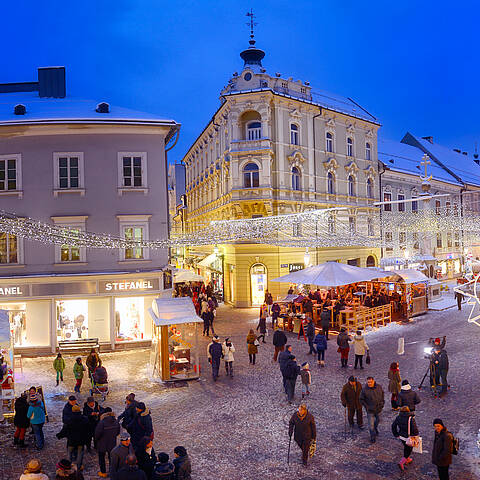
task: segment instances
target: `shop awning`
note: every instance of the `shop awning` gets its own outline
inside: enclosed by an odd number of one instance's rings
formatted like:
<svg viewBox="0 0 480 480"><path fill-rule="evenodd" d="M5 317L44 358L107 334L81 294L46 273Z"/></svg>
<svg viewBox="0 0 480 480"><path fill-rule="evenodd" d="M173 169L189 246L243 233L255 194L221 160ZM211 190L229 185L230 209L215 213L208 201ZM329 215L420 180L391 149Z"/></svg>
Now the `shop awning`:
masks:
<svg viewBox="0 0 480 480"><path fill-rule="evenodd" d="M394 279L398 282L399 277L406 283L411 284L413 283L428 282L429 278L419 271L412 269L403 269L394 272L394 273L388 277Z"/></svg>
<svg viewBox="0 0 480 480"><path fill-rule="evenodd" d="M7 310L0 310L0 349L10 348L10 325L9 318Z"/></svg>
<svg viewBox="0 0 480 480"><path fill-rule="evenodd" d="M216 261L217 257L215 253L212 253L199 262L198 265L204 267L211 267L214 263Z"/></svg>
<svg viewBox="0 0 480 480"><path fill-rule="evenodd" d="M204 280L203 276L197 274L191 270L189 270L183 269L174 274L174 283L193 282L204 282Z"/></svg>
<svg viewBox="0 0 480 480"><path fill-rule="evenodd" d="M151 309L149 307L149 312L156 326L162 326L175 324L194 323L204 322L197 314L193 303L191 297L180 297L178 298L158 298L153 301Z"/></svg>
<svg viewBox="0 0 480 480"><path fill-rule="evenodd" d="M388 275L388 272L373 270L335 262L326 262L326 263L305 268L305 269L272 280L278 282L314 285L328 287L333 287L346 285L363 281L368 281L380 277Z"/></svg>

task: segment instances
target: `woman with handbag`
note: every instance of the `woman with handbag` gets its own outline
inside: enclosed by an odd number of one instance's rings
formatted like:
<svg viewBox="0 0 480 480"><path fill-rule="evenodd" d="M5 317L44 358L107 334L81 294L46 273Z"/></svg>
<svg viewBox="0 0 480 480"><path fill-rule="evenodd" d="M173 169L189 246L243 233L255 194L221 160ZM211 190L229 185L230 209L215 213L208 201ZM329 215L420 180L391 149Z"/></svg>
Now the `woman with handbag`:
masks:
<svg viewBox="0 0 480 480"><path fill-rule="evenodd" d="M255 365L256 354L258 353L258 347L259 343L253 329L250 329L249 333L247 336L246 340L249 357L249 363L253 365Z"/></svg>
<svg viewBox="0 0 480 480"><path fill-rule="evenodd" d="M410 464L413 460L410 456L414 448L419 446L421 438L415 421L415 417L414 413L410 411L409 407L405 406L400 409L400 412L392 424L392 431L393 435L401 440L404 448L403 456L398 464L400 469L404 471L406 465Z"/></svg>

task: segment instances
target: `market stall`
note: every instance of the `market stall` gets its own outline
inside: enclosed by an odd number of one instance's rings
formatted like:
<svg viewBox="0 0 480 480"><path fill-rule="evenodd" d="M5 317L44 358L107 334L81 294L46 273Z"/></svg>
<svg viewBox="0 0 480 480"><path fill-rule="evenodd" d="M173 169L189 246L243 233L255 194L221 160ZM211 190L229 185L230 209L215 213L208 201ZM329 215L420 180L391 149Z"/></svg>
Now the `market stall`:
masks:
<svg viewBox="0 0 480 480"><path fill-rule="evenodd" d="M154 328L150 357L150 373L153 378L159 378L164 382L188 380L199 378L200 370L199 355L198 324L204 321L197 315L191 297L179 297L177 298L159 298L155 299L149 312L153 320Z"/></svg>

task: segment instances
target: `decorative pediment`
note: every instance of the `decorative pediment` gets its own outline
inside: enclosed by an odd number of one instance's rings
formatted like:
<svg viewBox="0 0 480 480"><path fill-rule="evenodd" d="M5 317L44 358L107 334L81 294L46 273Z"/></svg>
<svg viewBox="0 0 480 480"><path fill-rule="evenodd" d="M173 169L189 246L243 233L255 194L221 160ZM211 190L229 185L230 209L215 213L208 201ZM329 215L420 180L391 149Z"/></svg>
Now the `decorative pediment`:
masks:
<svg viewBox="0 0 480 480"><path fill-rule="evenodd" d="M333 127L331 128L335 127L335 119L333 118L329 118L327 119L326 119L325 123L327 127Z"/></svg>
<svg viewBox="0 0 480 480"><path fill-rule="evenodd" d="M288 159L291 164L297 164L297 165L302 163L305 162L306 159L305 158L300 151L296 150L291 155L287 157Z"/></svg>
<svg viewBox="0 0 480 480"><path fill-rule="evenodd" d="M294 119L300 119L302 115L301 115L300 111L296 108L290 112L290 117Z"/></svg>
<svg viewBox="0 0 480 480"><path fill-rule="evenodd" d="M355 162L353 161L351 162L350 162L346 165L345 166L345 170L350 174L356 174L359 170L359 169Z"/></svg>
<svg viewBox="0 0 480 480"><path fill-rule="evenodd" d="M374 134L372 129L368 129L370 130L367 130L366 135L367 138L373 138Z"/></svg>
<svg viewBox="0 0 480 480"><path fill-rule="evenodd" d="M364 169L364 172L367 177L372 176L372 177L376 175L377 172L376 171L373 167L374 166L370 165L368 167Z"/></svg>
<svg viewBox="0 0 480 480"><path fill-rule="evenodd" d="M347 125L346 129L348 133L352 133L351 134L355 133L355 126L352 122L351 124Z"/></svg>
<svg viewBox="0 0 480 480"><path fill-rule="evenodd" d="M325 170L329 171L336 170L338 167L338 163L334 157L332 157L325 161L323 163Z"/></svg>

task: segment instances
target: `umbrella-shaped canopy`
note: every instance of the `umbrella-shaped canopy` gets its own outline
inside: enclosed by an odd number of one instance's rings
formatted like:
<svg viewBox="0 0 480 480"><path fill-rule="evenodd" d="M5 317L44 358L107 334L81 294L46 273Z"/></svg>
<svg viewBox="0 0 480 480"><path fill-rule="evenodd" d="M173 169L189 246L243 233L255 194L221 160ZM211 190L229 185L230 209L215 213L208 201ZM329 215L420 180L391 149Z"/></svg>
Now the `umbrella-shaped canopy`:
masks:
<svg viewBox="0 0 480 480"><path fill-rule="evenodd" d="M307 284L328 287L334 287L346 285L363 281L367 281L388 275L390 273L379 270L372 270L368 268L363 268L335 262L326 262L326 263L305 268L305 269L274 279L273 281L278 282L301 284Z"/></svg>
<svg viewBox="0 0 480 480"><path fill-rule="evenodd" d="M204 280L203 276L197 274L191 270L185 270L183 269L174 274L174 283L193 282L204 282Z"/></svg>

